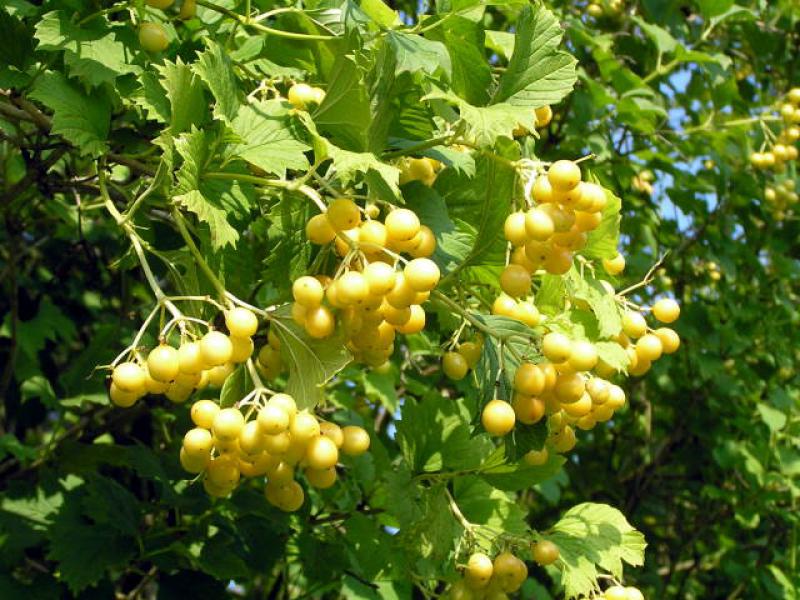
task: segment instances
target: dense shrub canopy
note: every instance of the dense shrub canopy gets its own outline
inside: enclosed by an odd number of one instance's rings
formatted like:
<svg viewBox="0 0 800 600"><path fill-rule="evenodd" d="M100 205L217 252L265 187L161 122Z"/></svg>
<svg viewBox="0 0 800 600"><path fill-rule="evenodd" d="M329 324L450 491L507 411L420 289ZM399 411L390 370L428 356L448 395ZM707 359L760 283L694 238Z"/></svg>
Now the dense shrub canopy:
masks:
<svg viewBox="0 0 800 600"><path fill-rule="evenodd" d="M438 1L324 0L293 4L258 0L142 0L107 2L9 0L0 7L0 315L0 598L606 598L796 598L798 584L798 289L797 143L800 138L800 7L791 0Z"/></svg>

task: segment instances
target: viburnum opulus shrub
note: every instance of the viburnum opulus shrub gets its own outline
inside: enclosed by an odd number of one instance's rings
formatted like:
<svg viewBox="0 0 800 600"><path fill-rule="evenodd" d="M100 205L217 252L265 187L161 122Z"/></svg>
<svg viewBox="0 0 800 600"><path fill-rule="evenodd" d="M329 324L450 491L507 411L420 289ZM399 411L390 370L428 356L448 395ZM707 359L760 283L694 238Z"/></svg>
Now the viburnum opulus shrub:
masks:
<svg viewBox="0 0 800 600"><path fill-rule="evenodd" d="M211 597L223 597L228 584L248 597L469 598L540 597L546 584L558 598L643 599L625 566L643 565L645 540L620 511L591 493L559 513L528 513L536 493L550 494L567 460L580 473L578 446L614 432L630 410L625 389L682 345L673 327L682 312L659 268L670 246L648 254L644 277L626 278L626 254L635 237L620 235L625 196L654 194L652 174L625 154L599 157L595 146L561 136L571 109L580 69L557 14L574 30L623 22L625 3L589 3L581 17L538 4L439 3L417 16L376 1L292 5L196 0L121 2L87 7L65 0L39 6L16 0L0 12L5 44L0 113L4 144L18 144L19 155L5 167L19 194L35 182L16 173L34 160L44 182L37 193L102 252L109 271L126 283L118 299L85 294L86 310L116 309L118 326L84 342L93 352L81 356L77 387L91 374L104 393L73 393L66 433L51 437L32 470L51 462L35 502L10 494L2 509L32 521L14 531L17 551L45 570L11 569L1 582L12 598L41 577L55 594L168 598L205 585ZM777 106L786 128L767 136L752 164L779 168L796 158L796 88ZM783 173L764 196L783 217L795 199L793 179ZM659 44L658 68L671 43L643 21L638 25ZM646 118L653 102L633 93L623 98ZM633 174L623 187L605 165L615 161ZM52 308L53 327L63 327L63 313ZM599 41L592 60L603 60Z"/></svg>

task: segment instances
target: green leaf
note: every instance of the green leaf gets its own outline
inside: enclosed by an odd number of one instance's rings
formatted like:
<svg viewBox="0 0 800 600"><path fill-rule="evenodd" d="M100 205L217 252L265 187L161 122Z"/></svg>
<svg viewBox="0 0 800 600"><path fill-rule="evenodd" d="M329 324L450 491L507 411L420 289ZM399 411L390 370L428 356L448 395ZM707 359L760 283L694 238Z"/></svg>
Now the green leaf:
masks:
<svg viewBox="0 0 800 600"><path fill-rule="evenodd" d="M351 58L341 55L334 66L324 101L313 114L314 121L321 130L331 136L337 146L353 151L364 151L368 149L369 143L368 131L372 123L369 100L362 82L361 72Z"/></svg>
<svg viewBox="0 0 800 600"><path fill-rule="evenodd" d="M424 100L443 100L458 107L461 121L466 125L466 137L476 144L483 146L493 146L500 137L513 138L513 132L520 124L533 132L535 128L535 116L533 112L508 103L498 103L488 106L475 106L460 98L452 92L448 91L434 90L426 96Z"/></svg>
<svg viewBox="0 0 800 600"><path fill-rule="evenodd" d="M226 533L220 532L204 541L197 562L202 570L218 579L228 580L246 577L249 572L248 567L238 552L240 545L236 539Z"/></svg>
<svg viewBox="0 0 800 600"><path fill-rule="evenodd" d="M170 103L171 110L169 131L174 136L189 130L193 126L199 126L206 120L207 112L207 106L200 78L194 74L191 68L179 59L174 63L167 61L162 65L157 66L160 76L162 86Z"/></svg>
<svg viewBox="0 0 800 600"><path fill-rule="evenodd" d="M472 438L470 431L470 413L463 401L442 398L438 393L432 393L419 402L413 403L407 400L403 406L401 420L396 422L398 443L408 464L416 471L461 470L476 468L489 456L494 447L486 434Z"/></svg>
<svg viewBox="0 0 800 600"><path fill-rule="evenodd" d="M175 202L184 208L196 214L199 219L208 225L211 237L211 244L217 250L229 244L233 246L239 238L238 230L232 223L249 216L250 197L252 193L249 187L244 187L234 180L212 180L203 177L204 171L209 166L214 154L216 140L208 131L194 130L189 133L184 134L175 140L175 148L183 159L183 166L177 172L177 180L173 193Z"/></svg>
<svg viewBox="0 0 800 600"><path fill-rule="evenodd" d="M50 560L58 561L58 572L61 580L65 582L74 594L95 583L103 577L107 569L127 564L135 556L137 548L133 539L109 530L108 526L90 523L82 515L78 496L70 496L60 511L50 530L50 547L47 555Z"/></svg>
<svg viewBox="0 0 800 600"><path fill-rule="evenodd" d="M645 540L643 535L633 528L618 509L602 504L584 503L571 508L544 537L559 546L560 556L557 566L561 571L561 580L567 598L575 598L588 595L597 588L597 576L604 570L620 581L623 576L623 562L633 566L641 566L644 561Z"/></svg>
<svg viewBox="0 0 800 600"><path fill-rule="evenodd" d="M448 50L441 42L429 40L418 35L405 33L398 31L389 31L385 39L394 52L396 60L396 73L409 72L414 73L421 72L433 75L441 69L448 80L451 76L452 66Z"/></svg>
<svg viewBox="0 0 800 600"><path fill-rule="evenodd" d="M497 531L512 535L523 536L528 534L528 527L525 521L525 515L523 511L511 495L493 487L477 476L465 476L455 480L453 493L455 501L465 518L471 523L485 526ZM485 552L490 551L492 542L481 536L477 536L476 541Z"/></svg>
<svg viewBox="0 0 800 600"><path fill-rule="evenodd" d="M0 37L3 41L0 51L0 65L12 66L23 71L32 57L33 47L33 40L25 25L18 18L0 10Z"/></svg>
<svg viewBox="0 0 800 600"><path fill-rule="evenodd" d="M43 375L36 375L23 382L20 389L22 400L26 401L32 398L38 398L44 405L52 406L56 404L56 397L51 384Z"/></svg>
<svg viewBox="0 0 800 600"><path fill-rule="evenodd" d="M554 452L549 452L547 464L539 466L531 466L521 462L505 462L487 469L483 469L480 474L483 479L492 486L498 489L510 491L516 491L528 489L538 483L545 481L560 471L565 461L564 457ZM502 446L499 451L504 452Z"/></svg>
<svg viewBox="0 0 800 600"><path fill-rule="evenodd" d="M484 44L484 31L481 26L468 18L456 16L444 21L441 26L431 31L426 35L443 43L446 47L452 67L452 71L450 77L452 88L457 94L472 104L477 105L485 104L489 99L488 89L492 82L490 67L485 57Z"/></svg>
<svg viewBox="0 0 800 600"><path fill-rule="evenodd" d="M98 156L107 150L107 139L110 125L111 107L105 93L98 91L89 96L79 87L70 82L60 73L48 72L38 78L29 96L40 102L53 111L51 132L62 136L78 149L80 154Z"/></svg>
<svg viewBox="0 0 800 600"><path fill-rule="evenodd" d="M374 21L383 27L390 28L401 23L398 13L385 4L382 0L361 0L360 5L361 10L366 14Z"/></svg>
<svg viewBox="0 0 800 600"><path fill-rule="evenodd" d="M759 403L756 407L762 420L773 433L784 428L787 422L787 417L785 413L765 403Z"/></svg>
<svg viewBox="0 0 800 600"><path fill-rule="evenodd" d="M384 373L372 369L362 373L362 381L367 398L371 400L380 402L390 413L394 414L397 410L399 406L399 400L395 389L396 383L396 376L394 372Z"/></svg>
<svg viewBox="0 0 800 600"><path fill-rule="evenodd" d="M472 316L480 321L493 332L492 336L487 336L484 342L482 357L475 369L475 373L482 385L484 392L492 392L493 396L510 401L514 378L517 368L522 360L533 360L539 357L539 353L534 344L534 330L517 320L505 316L474 314ZM494 383L501 367L505 368L500 389L494 390Z"/></svg>
<svg viewBox="0 0 800 600"><path fill-rule="evenodd" d="M557 50L563 36L563 32L557 19L552 12L540 6L534 10L527 5L522 11L517 22L514 51L507 67L500 80L492 101L495 105L502 102L521 107L534 108L557 103L571 91L577 79L575 70L576 60L568 53Z"/></svg>
<svg viewBox="0 0 800 600"><path fill-rule="evenodd" d="M220 406L224 407L228 407L232 406L244 398L249 391L253 389L253 384L248 375L245 365L239 365L230 376L227 377L220 391Z"/></svg>
<svg viewBox="0 0 800 600"><path fill-rule="evenodd" d="M434 188L445 201L449 217L456 226L458 244L466 243L470 246L469 251L461 259L461 252L451 247L454 258L459 261L457 265L447 264L446 276L451 278L459 271L467 266L500 263L505 250L505 240L498 234L510 209L514 183L514 170L506 163L497 158L489 156L482 156L476 160L476 173L474 177L470 177L463 173L445 170L437 178Z"/></svg>
<svg viewBox="0 0 800 600"><path fill-rule="evenodd" d="M417 569L431 574L439 571L442 562L448 558L453 549L455 541L462 535L463 529L452 514L444 486L440 484L424 491L420 502L421 516L415 521L409 523L407 527L401 530L402 542L412 549L416 562Z"/></svg>
<svg viewBox="0 0 800 600"><path fill-rule="evenodd" d="M9 453L22 462L26 462L36 457L38 453L36 448L22 444L17 437L10 433L0 434L0 458L5 458Z"/></svg>
<svg viewBox="0 0 800 600"><path fill-rule="evenodd" d="M310 149L308 145L296 138L290 126L289 105L279 100L268 100L248 105L241 108L231 125L232 130L242 141L231 150L235 155L267 172L284 178L288 169L299 170L307 169L309 165L304 152Z"/></svg>
<svg viewBox="0 0 800 600"><path fill-rule="evenodd" d="M127 32L124 28L108 28L104 20L95 19L79 27L63 11L54 11L46 14L37 22L35 35L38 42L37 50L52 52L64 51L64 58L71 75L80 78L90 85L96 87L105 83L113 85L117 77L126 74L141 74L141 67L130 62L130 51L120 38L124 37Z"/></svg>
<svg viewBox="0 0 800 600"><path fill-rule="evenodd" d="M206 50L200 54L198 60L193 66L193 70L209 88L216 101L213 110L213 116L229 123L233 122L239 110L240 104L240 85L234 72L232 63L226 51L217 43L209 42Z"/></svg>
<svg viewBox="0 0 800 600"><path fill-rule="evenodd" d="M635 16L632 19L641 29L653 42L658 52L664 54L674 52L678 45L677 40L665 29L657 25L647 22L643 19Z"/></svg>
<svg viewBox="0 0 800 600"><path fill-rule="evenodd" d="M370 152L354 152L340 149L320 136L319 141L319 147L324 149L324 154L317 159L321 159L327 157L332 159L336 179L346 186L356 183L360 177L369 182L368 176L374 177L380 180L382 188L387 191L390 198L400 198L399 181L399 170L395 167L380 161L376 155Z"/></svg>
<svg viewBox="0 0 800 600"><path fill-rule="evenodd" d="M6 494L0 501L0 508L4 513L8 513L24 521L36 530L44 531L50 527L64 501L64 490L59 485L57 488L46 490L42 487L36 487L35 493L19 497L14 497L10 494Z"/></svg>
<svg viewBox="0 0 800 600"><path fill-rule="evenodd" d="M623 373L627 373L627 369L630 361L628 356L624 349L617 342L601 341L594 344L599 359L617 371Z"/></svg>
<svg viewBox="0 0 800 600"><path fill-rule="evenodd" d="M272 313L271 323L281 341L281 352L289 367L289 376L285 391L294 398L299 408L312 409L324 400L324 386L329 381L352 360L352 356L345 346L344 333L340 330L328 338L317 340L310 337L301 326L292 321L290 305L284 305Z"/></svg>
<svg viewBox="0 0 800 600"><path fill-rule="evenodd" d="M613 295L609 294L599 281L593 278L589 272L585 270L582 278L577 268L573 266L567 275L567 280L570 294L573 298L586 302L597 318L599 329L598 333L601 338L611 338L617 335L621 330L621 311Z"/></svg>
<svg viewBox="0 0 800 600"><path fill-rule="evenodd" d="M535 297L535 303L539 310L548 314L556 314L561 312L565 306L566 294L565 280L561 276L549 274L543 274L541 281Z"/></svg>
<svg viewBox="0 0 800 600"><path fill-rule="evenodd" d="M83 498L83 512L92 518L97 523L124 534L135 536L138 530L141 513L137 499L126 489L112 479L100 476L90 477L84 488L87 493Z"/></svg>
<svg viewBox="0 0 800 600"><path fill-rule="evenodd" d="M484 30L486 47L504 58L509 59L513 54L515 43L515 34L503 31Z"/></svg>
<svg viewBox="0 0 800 600"><path fill-rule="evenodd" d="M526 453L533 450L537 451L544 448L548 433L548 428L546 419L542 419L533 425L527 425L520 422L516 423L513 430L504 439L506 454L509 461L521 460Z"/></svg>
<svg viewBox="0 0 800 600"><path fill-rule="evenodd" d="M148 118L163 124L169 123L171 112L170 102L166 94L164 89L160 84L158 78L153 74L148 72L141 75L139 79L141 86L132 97L133 101L144 110Z"/></svg>

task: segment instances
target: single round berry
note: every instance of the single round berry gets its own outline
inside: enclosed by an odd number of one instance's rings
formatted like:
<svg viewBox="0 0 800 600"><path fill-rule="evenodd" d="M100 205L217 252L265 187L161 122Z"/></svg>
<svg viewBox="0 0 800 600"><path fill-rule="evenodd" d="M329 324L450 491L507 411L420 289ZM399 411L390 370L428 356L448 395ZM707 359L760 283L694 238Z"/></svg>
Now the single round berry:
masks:
<svg viewBox="0 0 800 600"><path fill-rule="evenodd" d="M185 342L178 349L179 372L189 374L202 372L207 366L203 358L201 348L199 342Z"/></svg>
<svg viewBox="0 0 800 600"><path fill-rule="evenodd" d="M525 563L509 552L503 552L495 557L493 563L494 571L493 576L501 590L508 593L512 593L518 590L527 577L528 573Z"/></svg>
<svg viewBox="0 0 800 600"><path fill-rule="evenodd" d="M514 389L523 394L535 396L541 394L545 389L546 383L544 371L538 365L531 363L521 363L516 371L514 379Z"/></svg>
<svg viewBox="0 0 800 600"><path fill-rule="evenodd" d="M225 441L231 441L237 439L245 423L244 417L238 409L232 408L225 408L220 410L214 418L212 426L212 430L215 437Z"/></svg>
<svg viewBox="0 0 800 600"><path fill-rule="evenodd" d="M488 585L494 570L492 560L485 554L478 552L471 555L468 560L464 573L464 577L468 584L473 588L482 588Z"/></svg>
<svg viewBox="0 0 800 600"><path fill-rule="evenodd" d="M533 544L531 551L533 560L540 565L545 566L552 564L559 558L560 554L558 546L549 540L541 540Z"/></svg>
<svg viewBox="0 0 800 600"><path fill-rule="evenodd" d="M319 280L314 277L308 276L302 276L295 280L292 286L292 290L293 296L296 302L304 307L311 308L317 307L321 304L324 297L324 290L322 285Z"/></svg>
<svg viewBox="0 0 800 600"><path fill-rule="evenodd" d="M528 452L523 456L523 460L527 465L532 466L541 466L547 463L549 458L549 454L547 448L544 448L540 450L532 450Z"/></svg>
<svg viewBox="0 0 800 600"><path fill-rule="evenodd" d="M385 222L388 237L392 240L404 241L412 239L420 230L421 225L419 219L415 213L408 209L395 209L386 216Z"/></svg>
<svg viewBox="0 0 800 600"><path fill-rule="evenodd" d="M306 224L306 235L310 242L319 245L324 245L333 241L336 236L336 232L331 225L325 214L318 214L310 218Z"/></svg>
<svg viewBox="0 0 800 600"><path fill-rule="evenodd" d="M532 208L525 213L525 230L528 237L533 240L543 242L551 238L555 230L555 224L552 218L548 212L539 208Z"/></svg>
<svg viewBox="0 0 800 600"><path fill-rule="evenodd" d="M522 246L527 240L528 235L526 229L526 215L522 212L514 212L507 217L504 223L504 232L505 238L515 246Z"/></svg>
<svg viewBox="0 0 800 600"><path fill-rule="evenodd" d="M552 363L561 363L569 360L572 353L572 342L564 335L557 332L550 332L543 337L542 344L542 351L545 357Z"/></svg>
<svg viewBox="0 0 800 600"><path fill-rule="evenodd" d="M500 276L500 286L505 293L514 298L528 295L530 293L532 282L530 273L523 267L519 265L509 264L503 271Z"/></svg>
<svg viewBox="0 0 800 600"><path fill-rule="evenodd" d="M177 375L179 371L179 360L178 351L174 348L166 344L162 344L153 349L149 354L147 360L147 366L150 376L157 381L162 382L171 382Z"/></svg>
<svg viewBox="0 0 800 600"><path fill-rule="evenodd" d="M136 403L140 396L140 394L125 391L120 389L112 381L109 391L109 396L113 404L120 407L127 408Z"/></svg>
<svg viewBox="0 0 800 600"><path fill-rule="evenodd" d="M672 323L677 320L680 314L680 306L674 299L665 298L657 301L652 308L652 312L656 319L661 322L667 324Z"/></svg>
<svg viewBox="0 0 800 600"><path fill-rule="evenodd" d="M207 429L212 429L214 419L221 409L215 401L203 399L196 402L191 407L190 412L191 420L199 427Z"/></svg>
<svg viewBox="0 0 800 600"><path fill-rule="evenodd" d="M143 22L139 29L138 36L141 47L147 52L156 53L164 51L169 45L169 39L166 31L163 26L158 23L148 22Z"/></svg>
<svg viewBox="0 0 800 600"><path fill-rule="evenodd" d="M112 372L112 381L119 390L126 392L137 394L143 394L146 390L146 372L139 364L132 362L124 362L117 365Z"/></svg>
<svg viewBox="0 0 800 600"><path fill-rule="evenodd" d="M268 404L259 411L257 418L257 422L260 429L265 435L276 435L288 430L290 422L289 414L281 407L274 404Z"/></svg>
<svg viewBox="0 0 800 600"><path fill-rule="evenodd" d="M624 270L626 263L625 259L622 255L618 253L614 258L610 259L603 259L602 263L604 269L609 275L616 276Z"/></svg>
<svg viewBox="0 0 800 600"><path fill-rule="evenodd" d="M305 83L298 83L291 86L287 93L287 98L290 104L296 108L303 110L315 100L316 95L311 86Z"/></svg>
<svg viewBox="0 0 800 600"><path fill-rule="evenodd" d="M207 429L198 427L190 430L184 435L183 442L183 447L186 453L191 457L202 456L209 456L213 446L213 439L211 434Z"/></svg>
<svg viewBox="0 0 800 600"><path fill-rule="evenodd" d="M321 306L308 310L305 315L304 323L306 331L311 337L319 339L327 337L331 335L335 328L335 320L332 314L328 308L324 306Z"/></svg>
<svg viewBox="0 0 800 600"><path fill-rule="evenodd" d="M297 413L290 426L290 431L293 441L299 443L306 443L313 438L320 435L320 429L319 424L315 416L307 411L302 411Z"/></svg>
<svg viewBox="0 0 800 600"><path fill-rule="evenodd" d="M647 330L647 325L643 316L639 313L629 311L624 314L622 318L622 328L624 333L631 338L638 338L644 335Z"/></svg>
<svg viewBox="0 0 800 600"><path fill-rule="evenodd" d="M654 334L658 337L662 345L662 350L664 354L671 354L677 351L680 346L680 337L675 331L669 328L664 327L655 330Z"/></svg>
<svg viewBox="0 0 800 600"><path fill-rule="evenodd" d="M588 371L594 368L598 361L597 350L593 344L584 340L579 340L572 344L572 349L568 364L576 371Z"/></svg>
<svg viewBox="0 0 800 600"><path fill-rule="evenodd" d="M200 343L201 354L206 365L213 367L225 364L230 361L233 351L233 346L231 341L228 336L219 331L210 331L201 338Z"/></svg>
<svg viewBox="0 0 800 600"><path fill-rule="evenodd" d="M469 370L469 366L464 356L458 352L447 352L443 355L442 364L442 368L445 375L452 380L460 380L464 378Z"/></svg>
<svg viewBox="0 0 800 600"><path fill-rule="evenodd" d="M225 318L226 326L232 336L241 337L251 337L258 331L258 320L255 314L247 308L241 307L235 307L225 313Z"/></svg>
<svg viewBox="0 0 800 600"><path fill-rule="evenodd" d="M344 454L351 456L357 456L363 454L369 449L370 443L370 437L366 430L360 427L350 425L342 428L343 441L341 449Z"/></svg>
<svg viewBox="0 0 800 600"><path fill-rule="evenodd" d="M305 459L310 468L319 470L328 469L335 466L338 461L338 449L333 440L326 436L322 435L318 435L310 440L306 449Z"/></svg>
<svg viewBox="0 0 800 600"><path fill-rule="evenodd" d="M548 179L554 190L565 192L573 189L581 182L581 174L579 166L574 162L567 160L560 160L553 163L548 170Z"/></svg>
<svg viewBox="0 0 800 600"><path fill-rule="evenodd" d="M410 261L404 269L404 276L410 287L416 291L421 292L433 290L440 278L440 272L438 266L431 260L427 258L417 258Z"/></svg>
<svg viewBox="0 0 800 600"><path fill-rule="evenodd" d="M390 292L394 286L396 278L396 273L393 267L383 262L374 262L367 265L363 271L363 275L366 280L370 294L376 296L383 296Z"/></svg>
<svg viewBox="0 0 800 600"><path fill-rule="evenodd" d="M328 220L335 231L344 231L352 229L356 227L360 224L361 220L360 212L358 207L352 200L345 198L340 198L332 201L329 205L326 213Z"/></svg>
<svg viewBox="0 0 800 600"><path fill-rule="evenodd" d="M484 428L491 436L502 436L507 434L513 429L516 418L513 407L507 402L498 399L494 399L487 403L482 412L481 419Z"/></svg>

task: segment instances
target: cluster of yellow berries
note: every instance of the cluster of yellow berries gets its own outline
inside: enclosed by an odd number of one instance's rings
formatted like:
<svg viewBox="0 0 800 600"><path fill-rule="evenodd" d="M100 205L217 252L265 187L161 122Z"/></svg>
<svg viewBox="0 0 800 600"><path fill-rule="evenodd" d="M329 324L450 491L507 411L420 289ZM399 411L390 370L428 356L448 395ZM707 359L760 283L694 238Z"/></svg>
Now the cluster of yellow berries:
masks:
<svg viewBox="0 0 800 600"><path fill-rule="evenodd" d="M524 362L519 365L514 375L514 394L511 402L499 399L492 400L484 406L481 417L482 426L492 436L505 436L513 430L517 422L527 425L535 424L547 415L549 436L545 448L528 452L522 459L531 465L544 465L549 457L549 448L559 453L569 452L577 442L574 427L589 431L599 422L609 421L614 413L625 405L626 397L622 388L608 380L616 374L616 370L601 360L594 345L587 340L572 340L562 333L551 331L542 338L541 351L545 361L540 363ZM622 320L623 330L617 339L628 355L630 375L643 375L660 356L676 352L681 342L678 334L670 328L662 327L650 332L641 313L630 311L625 313ZM680 306L672 299L661 299L652 307L651 312L661 323L672 323L679 317Z"/></svg>
<svg viewBox="0 0 800 600"><path fill-rule="evenodd" d="M644 317L640 312L628 311L622 317L622 331L617 340L626 351L629 359L628 371L631 375L640 376L650 370L652 363L665 354L671 354L677 351L680 345L680 337L673 329L666 327L660 327L654 330L649 328ZM652 307L650 312L660 323L669 324L677 320L680 314L680 308L677 302L667 297L656 302Z"/></svg>
<svg viewBox="0 0 800 600"><path fill-rule="evenodd" d="M800 88L792 88L786 96L785 100L779 107L780 114L783 119L784 127L769 150L764 152L753 152L750 156L750 161L753 166L760 169L774 169L779 171L783 170L787 162L797 160L800 153L795 145L800 138Z"/></svg>
<svg viewBox="0 0 800 600"><path fill-rule="evenodd" d="M536 204L524 212L520 210L509 215L504 224L504 235L513 247L509 264L500 275L500 285L503 293L494 303L492 313L515 318L535 327L541 319L535 306L524 298L531 294L532 274L541 269L552 274L565 274L571 267L574 253L579 251L586 245L588 233L597 228L602 219L601 213L607 201L604 189L597 184L581 181L581 170L575 162L560 159L552 164L545 175L541 175L534 181L531 194Z"/></svg>
<svg viewBox="0 0 800 600"><path fill-rule="evenodd" d="M180 454L180 463L189 473L202 474L203 488L213 497L225 497L235 489L241 478L266 476L265 497L271 504L286 512L295 511L303 505L304 490L294 478L301 471L310 486L322 489L330 488L337 480L336 466L341 452L352 457L367 452L370 444L369 434L359 426L340 427L334 423L320 420L307 410L298 411L294 399L286 394L278 393L246 413L235 407L222 408L212 400L200 400L191 407L191 418L196 427L185 433Z"/></svg>
<svg viewBox="0 0 800 600"><path fill-rule="evenodd" d="M800 198L796 190L796 183L794 179L786 179L777 183L773 186L766 186L764 192L764 198L771 208L776 219L781 220L785 217L786 210L794 206Z"/></svg>
<svg viewBox="0 0 800 600"><path fill-rule="evenodd" d="M383 222L372 218L362 221L360 208L351 199L337 199L330 203L325 213L313 216L307 223L306 234L310 242L321 245L334 242L337 253L344 258L333 278L323 275L301 277L294 281L292 315L296 323L302 325L310 336L318 339L330 336L335 330L337 315L348 340L347 345L359 361L376 366L382 364L392 353L396 333L411 334L423 330L426 318L422 306L440 279L440 270L428 257L433 253L436 244L433 232L422 224L412 210L395 209L388 213ZM410 260L401 257L400 252L412 256Z"/></svg>
<svg viewBox="0 0 800 600"><path fill-rule="evenodd" d="M619 15L624 8L624 0L605 0L601 2L592 2L587 5L586 10L589 15L594 18L611 17L615 17Z"/></svg>
<svg viewBox="0 0 800 600"><path fill-rule="evenodd" d="M654 175L652 171L648 170L643 170L632 178L632 187L637 191L646 195L651 196L653 193L653 189L652 184L654 180Z"/></svg>
<svg viewBox="0 0 800 600"><path fill-rule="evenodd" d="M455 351L448 351L443 354L442 363L442 369L445 375L451 379L457 381L463 379L471 369L474 369L480 359L483 348L483 339L479 337L474 341L469 341L461 343Z"/></svg>
<svg viewBox="0 0 800 600"><path fill-rule="evenodd" d="M116 365L112 372L109 394L112 402L121 407L129 407L146 394L162 394L175 403L184 403L193 392L209 385L221 386L234 369L236 364L245 362L252 355L254 348L252 337L258 329L258 320L254 313L246 308L237 307L225 312L225 322L230 335L214 330L209 331L198 340L182 342L177 348L165 342L152 349L145 361L131 360Z"/></svg>
<svg viewBox="0 0 800 600"><path fill-rule="evenodd" d="M442 163L434 159L426 157L417 158L413 157L404 157L397 162L396 166L400 171L399 182L400 186L413 181L419 181L428 187L432 186L438 173L443 167Z"/></svg>
<svg viewBox="0 0 800 600"><path fill-rule="evenodd" d="M494 600L507 597L506 594L517 592L528 577L528 569L525 562L509 551L498 553L493 560L486 554L479 552L471 554L464 568L462 578L451 586L448 597L452 600ZM533 561L543 566L554 563L561 556L558 547L550 541L542 540L531 544L531 554Z"/></svg>

